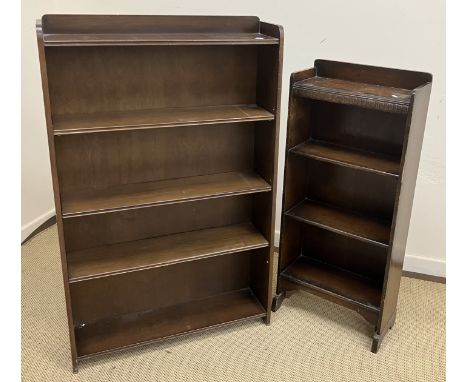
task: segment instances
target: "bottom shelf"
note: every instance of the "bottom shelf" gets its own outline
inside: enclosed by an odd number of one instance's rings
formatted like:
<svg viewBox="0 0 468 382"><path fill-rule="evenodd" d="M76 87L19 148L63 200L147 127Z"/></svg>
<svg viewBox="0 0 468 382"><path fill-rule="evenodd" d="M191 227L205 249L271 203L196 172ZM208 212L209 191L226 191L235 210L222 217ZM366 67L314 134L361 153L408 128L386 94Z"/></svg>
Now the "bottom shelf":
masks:
<svg viewBox="0 0 468 382"><path fill-rule="evenodd" d="M78 355L82 359L97 353L128 347L159 340L165 338L218 326L242 320L266 316L266 311L249 288L204 299L146 312L132 314L84 325L75 329Z"/></svg>
<svg viewBox="0 0 468 382"><path fill-rule="evenodd" d="M281 273L281 277L289 281L322 293L330 296L336 299L343 300L352 305L374 312L378 312L381 298L381 288L378 282L321 262L305 256L301 256Z"/></svg>

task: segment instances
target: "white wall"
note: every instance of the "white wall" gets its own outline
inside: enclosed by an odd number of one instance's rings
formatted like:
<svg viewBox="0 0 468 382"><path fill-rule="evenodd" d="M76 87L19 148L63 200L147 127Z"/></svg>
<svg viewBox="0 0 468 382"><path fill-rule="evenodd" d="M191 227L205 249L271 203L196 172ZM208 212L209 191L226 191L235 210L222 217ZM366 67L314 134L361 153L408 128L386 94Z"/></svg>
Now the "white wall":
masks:
<svg viewBox="0 0 468 382"><path fill-rule="evenodd" d="M260 1L240 0L227 2L203 0L195 1L125 1L121 0L105 1L85 0L79 1L23 0L22 50L23 58L22 71L23 81L22 88L23 94L22 211L23 235L32 230L50 215L53 203L39 72L34 27L35 19L46 13L155 14L256 15L266 21L283 25L285 33L284 65L279 169L284 165L283 151L285 139L289 74L293 72L313 66L314 59L321 58L431 72L434 79L407 249L405 269L439 275L445 275L445 1L405 0L384 1L380 0L276 1ZM277 203L277 229L279 229L279 215L281 199L279 195ZM282 170L280 170L279 189L282 189Z"/></svg>

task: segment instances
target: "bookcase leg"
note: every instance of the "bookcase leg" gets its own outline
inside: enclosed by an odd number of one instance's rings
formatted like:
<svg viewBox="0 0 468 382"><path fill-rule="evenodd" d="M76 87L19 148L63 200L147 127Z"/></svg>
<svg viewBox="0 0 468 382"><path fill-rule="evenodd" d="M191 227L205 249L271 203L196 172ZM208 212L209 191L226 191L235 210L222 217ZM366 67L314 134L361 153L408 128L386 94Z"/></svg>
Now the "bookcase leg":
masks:
<svg viewBox="0 0 468 382"><path fill-rule="evenodd" d="M380 347L382 340L382 336L376 333L374 333L373 338L371 350L371 352L376 353L377 353Z"/></svg>
<svg viewBox="0 0 468 382"><path fill-rule="evenodd" d="M391 320L389 324L389 329L392 329L395 323L396 319L396 311L393 315Z"/></svg>
<svg viewBox="0 0 468 382"><path fill-rule="evenodd" d="M263 322L267 325L270 325L271 316L269 315L266 316L262 318Z"/></svg>
<svg viewBox="0 0 468 382"><path fill-rule="evenodd" d="M283 290L282 290L273 297L272 307L272 311L275 312L281 307L283 301L286 296L286 292Z"/></svg>
<svg viewBox="0 0 468 382"><path fill-rule="evenodd" d="M73 361L72 359L72 365L73 373L76 374L78 373L78 362L75 358Z"/></svg>
<svg viewBox="0 0 468 382"><path fill-rule="evenodd" d="M383 329L379 329L380 333L377 332L378 328L376 326L376 330L373 336L373 340L371 350L373 353L377 353L380 347L382 341L388 330L392 329L395 323L396 317L396 311L395 311L387 325Z"/></svg>

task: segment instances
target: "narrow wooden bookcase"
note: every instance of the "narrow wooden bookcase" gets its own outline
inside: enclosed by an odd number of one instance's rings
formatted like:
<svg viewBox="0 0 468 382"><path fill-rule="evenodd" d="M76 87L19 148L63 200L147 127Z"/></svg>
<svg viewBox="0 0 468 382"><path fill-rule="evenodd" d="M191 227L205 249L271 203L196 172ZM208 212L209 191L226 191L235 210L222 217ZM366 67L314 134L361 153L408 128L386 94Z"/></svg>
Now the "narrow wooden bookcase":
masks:
<svg viewBox="0 0 468 382"><path fill-rule="evenodd" d="M291 75L279 266L279 280L273 310L278 309L284 297L296 290L301 289L318 295L357 311L376 327L371 351L377 352L383 337L395 321L396 307L419 160L432 81L431 74L320 60L315 60L315 68L295 73Z"/></svg>
<svg viewBox="0 0 468 382"><path fill-rule="evenodd" d="M256 17L193 16L116 16L46 15L38 22L37 33L65 292L73 368L77 372L78 361L94 355L247 319L262 318L269 324L272 298L271 288L283 39L282 27L262 22Z"/></svg>

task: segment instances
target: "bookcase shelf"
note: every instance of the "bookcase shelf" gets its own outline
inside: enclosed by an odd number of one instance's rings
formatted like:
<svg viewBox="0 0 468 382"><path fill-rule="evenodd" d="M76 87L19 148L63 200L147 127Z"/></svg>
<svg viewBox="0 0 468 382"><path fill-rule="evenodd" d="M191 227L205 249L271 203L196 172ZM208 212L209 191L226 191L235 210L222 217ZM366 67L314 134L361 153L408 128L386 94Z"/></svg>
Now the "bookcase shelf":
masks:
<svg viewBox="0 0 468 382"><path fill-rule="evenodd" d="M69 272L70 282L78 282L101 277L116 275L127 272L142 270L217 256L267 247L269 243L257 229L250 223L234 225L187 232L147 239L121 243L75 251L69 253Z"/></svg>
<svg viewBox="0 0 468 382"><path fill-rule="evenodd" d="M91 355L105 352L109 349L119 349L148 343L179 335L215 327L248 319L266 317L266 312L262 305L256 298L254 293L249 289L235 291L201 300L193 301L168 307L164 307L157 310L143 312L111 319L94 322L76 329L77 346L79 358L86 358Z"/></svg>
<svg viewBox="0 0 468 382"><path fill-rule="evenodd" d="M309 224L313 225L350 237L384 247L388 247L391 222L374 219L330 206L314 201L306 199L286 212L285 215L293 219Z"/></svg>
<svg viewBox="0 0 468 382"><path fill-rule="evenodd" d="M282 273L281 277L306 286L337 298L342 299L361 308L374 312L378 312L380 308L381 292L381 288L376 281L332 266L318 261L306 256L300 256L287 268Z"/></svg>
<svg viewBox="0 0 468 382"><path fill-rule="evenodd" d="M304 290L354 310L361 314L375 328L371 350L377 352L384 336L395 323L397 302L416 179L432 79L431 74L316 59L314 68L291 74L287 137L286 145L282 216L279 254L277 294L274 299L274 310L279 308L284 297L296 290Z"/></svg>
<svg viewBox="0 0 468 382"><path fill-rule="evenodd" d="M275 115L256 105L222 105L216 106L136 110L86 114L58 115L53 117L54 135L61 135L115 131L183 126L194 126L202 124L236 123L242 122L265 121L273 120Z"/></svg>
<svg viewBox="0 0 468 382"><path fill-rule="evenodd" d="M75 191L69 195L64 194L62 198L62 209L64 217L73 217L106 212L113 212L121 210L137 208L211 198L271 191L272 187L263 178L252 172L239 172L222 173L152 182L125 184L99 189L87 189Z"/></svg>
<svg viewBox="0 0 468 382"><path fill-rule="evenodd" d="M279 39L259 33L159 33L127 33L123 34L113 33L105 33L101 34L50 34L44 35L44 40L45 46L88 46L111 45L264 45L279 44Z"/></svg>
<svg viewBox="0 0 468 382"><path fill-rule="evenodd" d="M398 160L375 154L336 145L325 142L309 140L298 145L290 149L290 152L307 157L349 167L391 176L398 176L400 164Z"/></svg>
<svg viewBox="0 0 468 382"><path fill-rule="evenodd" d="M268 324L271 316L273 251L283 42L282 28L250 16L168 16L44 15L37 25L37 35L67 311L73 371L78 372L78 361L99 354L243 320L261 318Z"/></svg>

